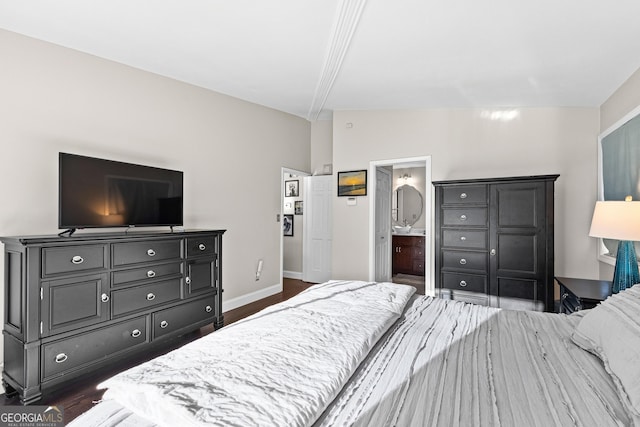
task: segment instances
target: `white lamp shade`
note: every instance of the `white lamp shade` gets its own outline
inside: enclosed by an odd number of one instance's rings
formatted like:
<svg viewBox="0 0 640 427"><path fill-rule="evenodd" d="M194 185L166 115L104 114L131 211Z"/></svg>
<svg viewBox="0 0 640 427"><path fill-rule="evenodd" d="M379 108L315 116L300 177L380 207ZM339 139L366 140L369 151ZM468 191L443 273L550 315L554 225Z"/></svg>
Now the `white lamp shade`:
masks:
<svg viewBox="0 0 640 427"><path fill-rule="evenodd" d="M590 230L589 236L596 237L627 241L640 241L640 201L597 201L595 207Z"/></svg>

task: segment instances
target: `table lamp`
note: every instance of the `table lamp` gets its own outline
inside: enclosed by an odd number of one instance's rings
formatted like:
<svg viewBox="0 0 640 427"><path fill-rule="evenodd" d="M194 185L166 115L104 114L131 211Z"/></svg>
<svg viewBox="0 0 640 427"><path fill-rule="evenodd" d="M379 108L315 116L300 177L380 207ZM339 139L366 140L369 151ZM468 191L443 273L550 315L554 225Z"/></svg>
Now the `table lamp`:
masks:
<svg viewBox="0 0 640 427"><path fill-rule="evenodd" d="M640 276L633 241L640 241L640 202L632 201L628 195L625 201L597 201L594 211L589 236L619 240L612 287L612 292L617 293L640 282Z"/></svg>

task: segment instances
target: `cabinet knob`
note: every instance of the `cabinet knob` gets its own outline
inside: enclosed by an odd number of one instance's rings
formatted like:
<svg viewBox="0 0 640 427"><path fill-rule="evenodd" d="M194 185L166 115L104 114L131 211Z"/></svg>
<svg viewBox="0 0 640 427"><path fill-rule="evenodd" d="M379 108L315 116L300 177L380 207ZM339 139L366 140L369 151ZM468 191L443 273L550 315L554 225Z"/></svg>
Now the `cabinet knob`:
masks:
<svg viewBox="0 0 640 427"><path fill-rule="evenodd" d="M164 329L165 328L168 326L168 322L164 320L162 322L161 320L160 327Z"/></svg>
<svg viewBox="0 0 640 427"><path fill-rule="evenodd" d="M156 255L156 252L152 249L148 249L147 252L148 256L152 257Z"/></svg>
<svg viewBox="0 0 640 427"><path fill-rule="evenodd" d="M465 287L467 286L467 282L463 280L462 281L461 280L459 284L461 287Z"/></svg>
<svg viewBox="0 0 640 427"><path fill-rule="evenodd" d="M136 329L132 331L131 336L134 338L136 338L140 336L141 335L141 331L138 329Z"/></svg>
<svg viewBox="0 0 640 427"><path fill-rule="evenodd" d="M208 313L212 311L212 307L209 305L208 305L205 307L205 311Z"/></svg>
<svg viewBox="0 0 640 427"><path fill-rule="evenodd" d="M198 250L204 251L206 249L206 245L205 245L201 243L200 243L198 247L200 249Z"/></svg>
<svg viewBox="0 0 640 427"><path fill-rule="evenodd" d="M108 294L104 293L102 293L101 297L101 301L104 303L108 302L110 298Z"/></svg>
<svg viewBox="0 0 640 427"><path fill-rule="evenodd" d="M151 270L150 269L147 273L147 277L150 278L152 278L156 276L156 275L155 271Z"/></svg>
<svg viewBox="0 0 640 427"><path fill-rule="evenodd" d="M152 293L148 293L146 296L146 298L149 302L150 301L154 300L156 296Z"/></svg>
<svg viewBox="0 0 640 427"><path fill-rule="evenodd" d="M65 362L68 358L68 357L65 353L61 353L55 356L55 362L57 363L61 363Z"/></svg>
<svg viewBox="0 0 640 427"><path fill-rule="evenodd" d="M496 251L495 249L491 249L490 254L491 256L495 256L496 255Z"/></svg>
<svg viewBox="0 0 640 427"><path fill-rule="evenodd" d="M466 259L462 258L463 259L460 259L459 263L462 265L466 265L467 262Z"/></svg>
<svg viewBox="0 0 640 427"><path fill-rule="evenodd" d="M467 216L465 214L461 214L463 215L460 215L460 219L461 221L465 221L467 220Z"/></svg>
<svg viewBox="0 0 640 427"><path fill-rule="evenodd" d="M466 199L467 197L467 193L464 192L460 194L460 199Z"/></svg>
<svg viewBox="0 0 640 427"><path fill-rule="evenodd" d="M191 280L189 276L185 277L185 282L186 284L190 284L191 282Z"/></svg>
<svg viewBox="0 0 640 427"><path fill-rule="evenodd" d="M82 264L84 261L83 257L76 255L77 256L73 256L71 260L72 263L78 265L78 264Z"/></svg>
<svg viewBox="0 0 640 427"><path fill-rule="evenodd" d="M466 236L461 236L460 239L462 241L466 241L467 237L466 239Z"/></svg>

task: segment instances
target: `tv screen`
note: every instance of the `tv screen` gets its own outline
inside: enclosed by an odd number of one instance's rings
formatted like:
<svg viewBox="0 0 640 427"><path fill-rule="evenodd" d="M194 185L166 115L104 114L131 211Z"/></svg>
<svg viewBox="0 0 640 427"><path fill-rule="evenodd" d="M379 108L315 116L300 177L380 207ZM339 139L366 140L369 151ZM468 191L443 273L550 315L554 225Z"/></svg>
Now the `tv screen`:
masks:
<svg viewBox="0 0 640 427"><path fill-rule="evenodd" d="M59 227L68 229L85 228L136 226L183 226L183 173L178 171L64 153L59 153Z"/></svg>

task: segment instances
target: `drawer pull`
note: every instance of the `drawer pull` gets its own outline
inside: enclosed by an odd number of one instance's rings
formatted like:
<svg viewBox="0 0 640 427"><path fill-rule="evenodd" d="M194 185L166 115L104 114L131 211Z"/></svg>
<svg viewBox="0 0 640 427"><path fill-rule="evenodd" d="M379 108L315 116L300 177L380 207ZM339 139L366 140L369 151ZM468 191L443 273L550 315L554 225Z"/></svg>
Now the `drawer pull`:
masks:
<svg viewBox="0 0 640 427"><path fill-rule="evenodd" d="M138 329L136 329L132 331L131 336L134 338L136 338L140 336L141 335L141 331Z"/></svg>
<svg viewBox="0 0 640 427"><path fill-rule="evenodd" d="M168 322L164 320L162 322L161 320L160 327L164 329L165 328L168 326Z"/></svg>
<svg viewBox="0 0 640 427"><path fill-rule="evenodd" d="M212 311L212 307L209 305L208 305L205 307L205 311L208 313Z"/></svg>
<svg viewBox="0 0 640 427"><path fill-rule="evenodd" d="M110 298L108 294L104 293L102 293L101 297L101 301L104 303L108 302Z"/></svg>
<svg viewBox="0 0 640 427"><path fill-rule="evenodd" d="M460 194L460 198L462 199L466 199L467 197L467 193L464 192Z"/></svg>
<svg viewBox="0 0 640 427"><path fill-rule="evenodd" d="M205 245L202 243L200 243L198 247L200 249L198 250L204 251L206 249L206 245Z"/></svg>
<svg viewBox="0 0 640 427"><path fill-rule="evenodd" d="M68 357L65 353L61 353L57 355L56 354L55 361L57 363L61 363L65 362L68 358Z"/></svg>
<svg viewBox="0 0 640 427"><path fill-rule="evenodd" d="M76 255L77 256L73 256L71 260L72 263L78 265L83 263L84 261L83 257Z"/></svg>
<svg viewBox="0 0 640 427"><path fill-rule="evenodd" d="M185 282L186 284L190 284L191 282L191 281L190 277L186 276L188 277L185 277Z"/></svg>
<svg viewBox="0 0 640 427"><path fill-rule="evenodd" d="M461 236L460 239L462 241L466 241L467 237L466 239L466 236Z"/></svg>
<svg viewBox="0 0 640 427"><path fill-rule="evenodd" d="M151 270L150 269L147 273L147 277L150 278L152 278L156 276L156 275L155 271Z"/></svg>
<svg viewBox="0 0 640 427"><path fill-rule="evenodd" d="M462 265L466 265L467 262L466 259L462 258L463 259L460 259L459 263Z"/></svg>
<svg viewBox="0 0 640 427"><path fill-rule="evenodd" d="M463 280L462 281L461 280L459 284L461 287L465 287L467 286L467 282Z"/></svg>
<svg viewBox="0 0 640 427"><path fill-rule="evenodd" d="M464 214L460 216L460 220L462 221L466 221L467 220L467 216Z"/></svg>
<svg viewBox="0 0 640 427"><path fill-rule="evenodd" d="M155 256L156 254L156 252L152 249L148 249L147 251L147 255L151 257Z"/></svg>
<svg viewBox="0 0 640 427"><path fill-rule="evenodd" d="M156 296L152 293L148 293L146 296L146 298L149 302L150 301L154 300Z"/></svg>

